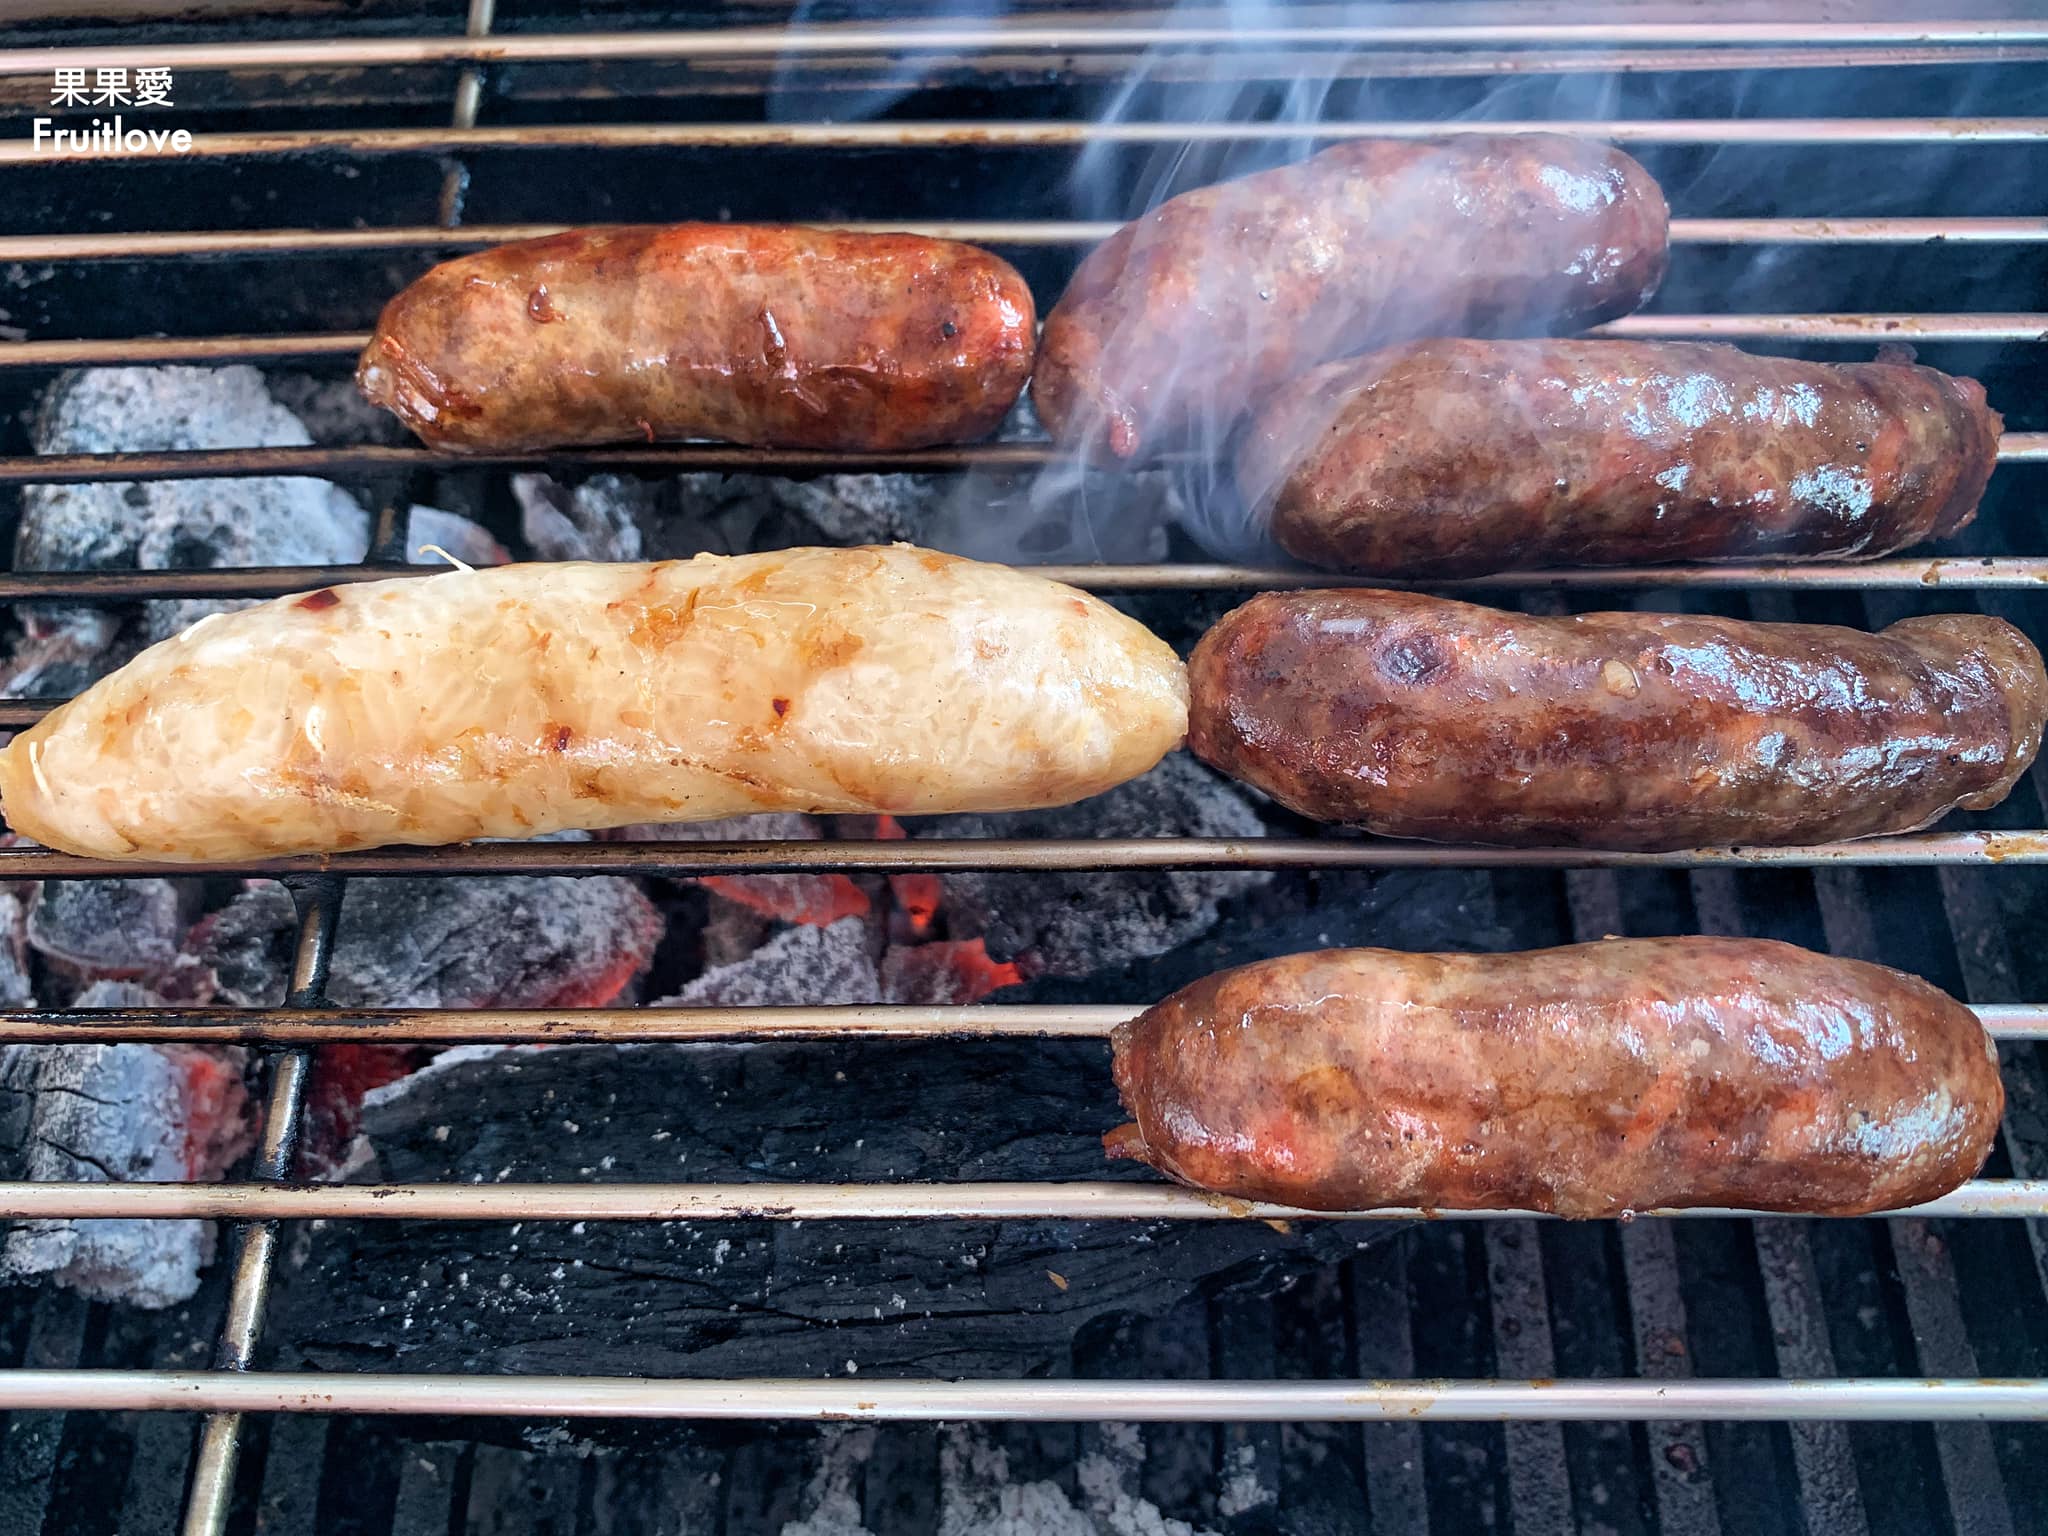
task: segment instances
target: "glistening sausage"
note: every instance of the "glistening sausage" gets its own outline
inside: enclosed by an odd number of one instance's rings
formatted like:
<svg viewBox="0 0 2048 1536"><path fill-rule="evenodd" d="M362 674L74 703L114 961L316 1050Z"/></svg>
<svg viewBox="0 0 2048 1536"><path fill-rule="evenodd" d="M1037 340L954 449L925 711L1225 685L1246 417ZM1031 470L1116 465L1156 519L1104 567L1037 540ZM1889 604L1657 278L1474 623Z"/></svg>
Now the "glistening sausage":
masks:
<svg viewBox="0 0 2048 1536"><path fill-rule="evenodd" d="M1636 161L1609 146L1554 135L1468 136L1429 140L1369 140L1337 145L1303 162L1179 195L1126 227L1086 257L1046 322L1032 385L1035 408L1057 440L1105 464L1136 459L1182 442L1212 448L1260 395L1311 365L1379 343L1438 334L1526 334L1573 329L1627 313L1649 297L1665 272L1668 210L1658 185Z"/></svg>
<svg viewBox="0 0 2048 1536"><path fill-rule="evenodd" d="M1272 535L1295 556L1330 569L1385 576L1456 576L1519 568L1763 557L1869 558L1958 531L1971 520L1995 463L2001 424L1977 382L1891 362L1833 365L1746 354L1724 345L1583 340L1493 341L1427 340L1312 369L1266 403L1238 454L1237 478L1245 502L1269 508Z"/></svg>
<svg viewBox="0 0 2048 1536"><path fill-rule="evenodd" d="M63 705L0 751L0 803L13 830L76 854L181 862L507 837L644 822L712 820L757 811L933 813L1050 807L1095 794L1151 768L1185 733L1185 673L1175 653L1135 621L1080 591L1007 568L896 546L788 552L648 564L524 565L336 587L201 621Z"/></svg>
<svg viewBox="0 0 2048 1536"><path fill-rule="evenodd" d="M1114 1032L1116 1082L1135 1122L1105 1138L1111 1154L1138 1158L1182 1181L1220 1194L1318 1209L1519 1209L1596 1218L1652 1209L1714 1206L1846 1216L1916 1204L1949 1192L1981 1168L1997 1131L2004 1101L1994 1047L1973 1013L1924 981L1878 966L1769 941L1676 938L1608 941L1513 955L1411 954L1372 949L1330 950L1252 964L1195 982Z"/></svg>
<svg viewBox="0 0 2048 1536"><path fill-rule="evenodd" d="M1264 594L1225 616L1191 656L1191 748L1206 761L1304 815L1400 837L1507 845L1657 850L1734 843L1785 845L1921 828L1957 806L1978 810L2001 801L2035 757L2048 711L2048 681L2039 651L2013 626L1979 614L1908 618L1874 634L1837 627L1625 612L1534 618L1416 594L1361 590Z"/></svg>
<svg viewBox="0 0 2048 1536"><path fill-rule="evenodd" d="M981 438L1001 420L1028 379L1034 348L1034 302L1020 275L999 257L969 245L910 235L848 233L795 227L684 224L579 230L491 249L438 265L390 301L358 366L358 387L435 447L474 452L506 452L637 439L715 438L759 446L861 451L915 448Z"/></svg>

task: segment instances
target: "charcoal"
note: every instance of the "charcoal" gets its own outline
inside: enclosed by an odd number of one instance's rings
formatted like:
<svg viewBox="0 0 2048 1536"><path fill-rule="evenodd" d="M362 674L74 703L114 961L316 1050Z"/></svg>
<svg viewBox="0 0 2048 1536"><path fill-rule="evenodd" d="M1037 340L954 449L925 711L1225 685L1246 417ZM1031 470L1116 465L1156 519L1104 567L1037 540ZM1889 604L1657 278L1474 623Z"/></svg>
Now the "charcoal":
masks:
<svg viewBox="0 0 2048 1536"><path fill-rule="evenodd" d="M14 567L25 570L154 569L349 562L360 558L368 546L369 516L344 490L318 480L295 477L32 486L22 492ZM40 454L306 445L311 440L303 424L269 394L256 369L233 366L215 370L173 367L96 369L63 374L45 394L32 431L32 447ZM144 603L140 617L108 630L108 615L59 605L37 604L19 609L27 643L8 667L7 691L36 697L74 690L146 644L165 638L229 604L187 600ZM44 644L54 635L64 639L54 658ZM81 648L97 633L96 652Z"/></svg>
<svg viewBox="0 0 2048 1536"><path fill-rule="evenodd" d="M1003 988L1019 984L1024 978L1018 964L991 960L982 938L893 945L884 953L880 974L882 996L889 1003L948 1006L975 1003Z"/></svg>
<svg viewBox="0 0 2048 1536"><path fill-rule="evenodd" d="M35 1001L29 966L29 948L27 936L27 901L13 890L0 890L0 1007L23 1008L34 1006Z"/></svg>
<svg viewBox="0 0 2048 1536"><path fill-rule="evenodd" d="M521 533L536 557L548 560L630 561L642 558L641 520L652 516L653 491L643 483L600 474L571 487L539 473L513 476L511 490L521 510Z"/></svg>
<svg viewBox="0 0 2048 1536"><path fill-rule="evenodd" d="M824 927L802 926L784 929L743 959L710 970L690 982L665 1004L685 1006L748 1006L800 1002L816 1004L869 1004L884 1000L867 926L851 916Z"/></svg>
<svg viewBox="0 0 2048 1536"><path fill-rule="evenodd" d="M134 980L156 977L173 966L196 913L200 893L197 881L144 878L45 882L35 894L28 911L27 939L33 948L78 977Z"/></svg>
<svg viewBox="0 0 2048 1536"><path fill-rule="evenodd" d="M311 1234L273 1312L281 1365L335 1368L579 1373L599 1369L693 1376L821 1376L994 1376L1064 1371L1076 1331L1107 1313L1159 1314L1190 1296L1236 1287L1266 1292L1306 1266L1344 1256L1378 1232L1308 1223L1283 1231L1255 1222L780 1222L745 1220L694 1223L527 1223L515 1230L445 1222L336 1223ZM445 1182L794 1180L824 1182L1150 1178L1104 1158L1098 1137L1122 1120L1100 1040L1006 1041L460 1049L366 1098L363 1125L381 1178ZM818 1001L819 978L783 967L784 987L758 986L745 1001ZM836 931L790 930L800 944Z"/></svg>
<svg viewBox="0 0 2048 1536"><path fill-rule="evenodd" d="M569 1007L612 1002L644 968L660 935L660 918L633 881L608 877L509 876L437 880L367 879L352 881L347 889L328 988L330 1000L343 1007ZM195 931L198 954L213 969L221 999L245 1006L277 1006L285 995L295 931L292 903L281 886L258 881Z"/></svg>
<svg viewBox="0 0 2048 1536"><path fill-rule="evenodd" d="M735 903L760 916L780 922L825 926L849 916L865 916L873 905L863 888L845 875L825 873L788 874L744 874L703 877L689 882L703 887L724 902ZM631 825L599 834L603 839L621 841L720 841L815 840L824 834L817 818L796 813L769 812L702 822Z"/></svg>
<svg viewBox="0 0 2048 1536"><path fill-rule="evenodd" d="M314 441L324 444L372 443L394 445L413 444L413 435L396 416L364 399L351 377L323 377L299 372L276 370L265 373L265 382L271 396L300 420Z"/></svg>
<svg viewBox="0 0 2048 1536"><path fill-rule="evenodd" d="M183 1181L217 1178L249 1147L255 1122L243 1083L244 1053L236 1047L53 1044L0 1049L0 1167L8 1178L81 1182L118 1180ZM161 1308L191 1297L215 1244L212 1223L190 1221L42 1221L18 1223L0 1244L0 1277L47 1277L93 1299ZM79 1007L160 1006L158 995L129 983L100 982L76 999Z"/></svg>
<svg viewBox="0 0 2048 1536"><path fill-rule="evenodd" d="M1148 871L1129 874L977 872L944 875L945 902L953 937L983 937L994 959L1022 961L1032 975L1078 975L1165 953L1198 937L1217 923L1219 904L1271 882L1270 871ZM958 838L1088 839L1161 836L1245 839L1264 835L1264 825L1245 794L1183 753L1175 753L1140 779L1069 807L1023 813L958 815L919 819L913 830L919 836Z"/></svg>

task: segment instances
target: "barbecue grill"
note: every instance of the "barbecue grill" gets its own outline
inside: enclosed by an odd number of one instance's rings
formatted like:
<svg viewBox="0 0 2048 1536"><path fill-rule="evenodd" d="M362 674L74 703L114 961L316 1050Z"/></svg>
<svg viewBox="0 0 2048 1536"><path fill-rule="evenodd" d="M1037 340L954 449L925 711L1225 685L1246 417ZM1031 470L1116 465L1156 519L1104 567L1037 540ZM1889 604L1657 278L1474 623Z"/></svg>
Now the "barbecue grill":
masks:
<svg viewBox="0 0 2048 1536"><path fill-rule="evenodd" d="M1495 1521L1525 1533L1597 1519L1555 1421L1650 1421L1647 1515L1606 1513L1612 1528L1704 1533L1744 1506L1726 1484L1774 1456L1805 1508L1777 1529L1884 1530L1926 1508L1955 1531L2020 1530L2048 1514L2037 1432L1986 1424L2048 1418L2039 1324L2048 1279L2048 1001L2026 938L2037 922L2048 778L2039 766L2007 807L1957 826L1836 846L1630 854L1417 846L1354 837L497 844L191 867L290 880L301 915L291 994L283 1008L0 1012L0 1041L233 1041L261 1048L269 1076L261 1143L247 1172L229 1184L0 1183L0 1217L216 1218L233 1224L216 1352L206 1369L84 1369L9 1345L0 1409L84 1414L151 1409L205 1415L191 1455L184 1530L210 1534L256 1520L242 1448L259 1416L303 1414L683 1419L1399 1422L1362 1451L1370 1508L1342 1529L1448 1530L1469 1508L1443 1500L1416 1421L1506 1421ZM252 1371L289 1223L328 1221L1090 1220L1295 1222L1302 1214L1150 1183L358 1185L299 1182L296 1164L313 1046L328 1043L919 1041L1106 1035L1130 1004L436 1011L333 1009L323 990L350 877L533 873L697 876L757 872L1463 869L1563 893L1571 936L1657 931L1682 888L1687 926L1760 932L1795 879L1831 947L1916 968L1973 1000L2003 1050L2011 1109L1996 1174L1872 1228L1891 1307L1911 1323L1894 1365L1839 1370L1819 1288L1842 1277L1793 1218L1730 1226L1702 1211L1553 1240L1514 1213L1445 1221L1427 1258L1380 1260L1353 1297L1352 1372L1324 1379L746 1380ZM2038 296L2048 219L1999 207L1977 171L2039 164L2048 29L2023 6L1990 19L1851 8L1850 19L1785 19L1762 7L1437 6L1154 15L1050 12L1020 20L779 22L746 12L613 31L559 7L472 3L424 22L401 7L250 6L251 20L149 30L144 0L117 32L28 3L0 41L0 93L26 124L56 68L162 65L175 71L191 156L50 161L19 131L0 141L0 184L27 225L0 235L0 260L57 274L31 297L30 336L0 346L0 386L22 399L61 366L351 359L390 279L457 250L547 233L517 181L570 197L560 166L665 150L798 167L802 187L856 198L925 161L1000 163L1033 187L1029 199L846 227L923 230L1023 253L1048 303L1060 270L1116 223L1077 216L1058 180L1075 151L1287 152L1348 136L1548 128L1686 156L1707 205L1673 186L1674 279L1661 305L1598 334L1823 347L1909 342L1987 374L2008 423L1991 505L1964 552L1876 561L1539 572L1430 584L1541 603L1743 601L1754 615L1883 622L1916 606L1981 605L2035 632L2048 561L2012 535L2048 451L2039 355L2048 315L2015 308L1740 314L1711 306L1748 261L1822 255L1897 276L1899 250L1924 252L1958 299L2023 304ZM633 472L1032 471L1053 457L1041 440L861 456L685 444L476 460L416 446L353 445L0 457L0 485L311 475L392 489L363 566L0 574L5 603L262 596L405 574L403 503L437 471ZM1676 1234L1699 1223L1730 1231L1767 1336L1738 1348L1689 1346ZM1496 1319L1477 1377L1408 1380L1428 1320L1424 1264L1472 1273ZM1100 592L1243 592L1341 579L1205 558L1184 544L1170 564L1046 566L1045 574ZM1608 1244L1635 1335L1597 1348L1567 1336L1572 1263ZM1923 1440L1861 1443L1825 1427L1758 1444L1725 1438L1709 1491L1688 1475L1703 1422L1927 1423ZM1736 214L1704 155L1833 176L1796 215ZM1900 157L1943 168L1945 200L1980 212L1860 211ZM153 866L0 848L0 881L152 874ZM578 220L709 216L660 177L574 211ZM1245 115L1175 114L1176 93L1240 81ZM373 191L359 200L289 186L297 167L344 168ZM1801 115L1736 110L1744 78L1826 109ZM1138 116L1095 116L1090 92L1145 71ZM1284 83L1320 79L1327 117L1276 121ZM843 122L830 109L881 88L887 115ZM125 188L116 229L82 227L109 188ZM1887 1509L1898 1480L1925 1473L1942 1491ZM1848 103L1944 102L1921 115L1866 116ZM30 724L51 701L5 699L0 728ZM2020 1222L2026 1242L1979 1240L1974 1220ZM833 156L880 155L878 175L845 179ZM1995 1316L1982 1287L1999 1264L2014 1301ZM276 227L262 206L307 210L308 227ZM1756 1375L1713 1376L1710 1363L1755 1359ZM1841 285L1836 301L1886 302L1885 291ZM1707 103L1701 114L1634 109L1662 101ZM1412 1220L1413 1212L1353 1212L1335 1221ZM1604 110L1523 113L1545 99ZM762 110L794 99L811 121Z"/></svg>

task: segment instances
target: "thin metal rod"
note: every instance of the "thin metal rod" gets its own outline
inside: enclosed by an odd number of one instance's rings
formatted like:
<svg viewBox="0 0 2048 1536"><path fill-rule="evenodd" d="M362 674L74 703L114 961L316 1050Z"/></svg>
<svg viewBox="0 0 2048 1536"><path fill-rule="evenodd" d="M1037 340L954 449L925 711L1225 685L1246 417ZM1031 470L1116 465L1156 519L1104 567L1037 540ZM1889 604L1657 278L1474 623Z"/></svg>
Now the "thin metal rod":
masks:
<svg viewBox="0 0 2048 1536"><path fill-rule="evenodd" d="M472 455L407 446L351 445L0 457L0 485L316 475L330 477L383 476L438 468L501 467L578 472L605 469L647 474L705 472L804 475L827 473L933 473L1028 470L1058 462L1061 452L1045 440L957 445L895 453L863 453L754 448L708 443L567 450L543 454ZM238 356L281 355L261 349L272 338L196 338L178 341L186 361L226 361ZM27 347L40 348L35 366L57 366L77 346L102 349L147 348L155 342L0 343L0 368ZM2008 433L1997 452L2000 463L2048 463L2048 433ZM124 362L167 360L155 352L119 356ZM342 337L349 344L326 349L353 353L358 337ZM247 353L235 351L244 340L259 344ZM1186 462L1186 454L1162 458L1164 464Z"/></svg>
<svg viewBox="0 0 2048 1536"><path fill-rule="evenodd" d="M749 1042L872 1039L929 1041L1027 1037L1102 1039L1143 1010L1136 1005L986 1004L982 1005L857 1005L611 1008L562 1010L448 1009L395 1011L363 1009L254 1009L229 1012L190 1008L133 1008L74 1010L0 1009L0 1044L54 1044L130 1042L195 1042L303 1047L339 1043L402 1045ZM1977 1005L1975 1009L1992 1038L2004 1041L2048 1041L2048 1004Z"/></svg>
<svg viewBox="0 0 2048 1536"><path fill-rule="evenodd" d="M0 262L39 262L344 252L368 250L440 250L476 248L539 238L598 225L500 224L451 227L417 226L359 229L286 229L55 234L0 236ZM1670 238L1673 244L2028 244L2048 242L2048 218L2017 217L1889 218L1681 218L1670 221ZM1123 226L1117 221L1020 219L937 221L806 220L811 226L864 233L915 234L996 246L1049 247L1093 245L1111 237Z"/></svg>
<svg viewBox="0 0 2048 1536"><path fill-rule="evenodd" d="M372 37L263 42L20 48L0 51L0 75L44 75L57 68L157 64L183 70L317 70L470 61L490 63L770 57L845 53L946 54L999 50L1046 52L1261 47L1353 48L1487 45L1632 47L1761 44L1875 47L1897 45L2018 45L2048 41L2048 26L2021 20L1933 20L1918 22L1555 22L1237 27L1224 25L1179 25L1121 18L1109 23L979 25L935 24L729 27L682 31L623 31L465 37Z"/></svg>
<svg viewBox="0 0 2048 1536"><path fill-rule="evenodd" d="M895 120L840 123L665 123L433 128L335 129L194 135L182 159L262 157L331 152L358 155L548 149L865 149L1074 147L1100 143L1145 145L1238 142L1329 142L1373 138L1429 138L1449 135L1557 133L1633 145L1660 144L1877 146L1906 144L2029 143L2048 138L2048 117L1846 118L1467 121L1238 122L942 121ZM30 138L0 140L0 164L66 165L153 156L149 146L108 145L88 155L54 157Z"/></svg>
<svg viewBox="0 0 2048 1536"><path fill-rule="evenodd" d="M1883 1421L2026 1420L2048 1417L2048 1380L2021 1378L1648 1379L1175 1381L1119 1380L688 1379L357 1373L239 1373L88 1370L0 1370L0 1407L11 1410L299 1412L303 1413L743 1420L1236 1422L1470 1420L1824 1420Z"/></svg>
<svg viewBox="0 0 2048 1536"><path fill-rule="evenodd" d="M1507 572L1475 577L1406 582L1387 578L1347 576L1306 569L1209 563L1028 565L1020 568L1048 579L1092 591L1226 591L1347 587L1520 591L1534 588L1608 590L1668 588L1827 590L1923 589L2030 590L2048 587L2048 557L1912 557L1866 562L1743 562ZM439 566L346 566L220 568L184 570L30 571L0 573L0 601L124 602L169 598L270 597L354 582L446 574Z"/></svg>
<svg viewBox="0 0 2048 1536"><path fill-rule="evenodd" d="M252 1360L265 1316L278 1236L275 1223L252 1211L236 1218L248 1221L239 1230L225 1318L213 1361L216 1371L244 1372ZM242 1418L239 1412L222 1411L211 1414L203 1426L182 1528L186 1536L217 1536L225 1528L240 1451ZM277 1055L272 1062L273 1079L252 1178L262 1181L242 1187L269 1190L292 1176L302 1124L310 1052L297 1048ZM323 1001L341 900L341 882L323 876L294 892L300 903L300 922L288 1003L298 1010L315 1008Z"/></svg>
<svg viewBox="0 0 2048 1536"><path fill-rule="evenodd" d="M159 1219L532 1221L920 1220L1260 1220L1411 1221L1425 1219L1533 1220L1525 1211L1419 1211L1408 1207L1325 1212L1224 1196L1164 1183L1099 1181L838 1184L781 1182L709 1184L612 1183L448 1184L209 1184L59 1182L0 1182L0 1219ZM1941 1198L1886 1215L1957 1218L2048 1217L2048 1180L1973 1180ZM1763 1213L1721 1209L1644 1211L1637 1215L1675 1218L1749 1216Z"/></svg>
<svg viewBox="0 0 2048 1536"><path fill-rule="evenodd" d="M31 847L0 848L0 880L163 876L168 874L427 876L507 874L622 875L687 878L744 873L1016 871L1111 872L1151 869L1238 869L1852 867L2048 864L2048 831L1910 833L1829 844L1770 847L1715 847L1665 852L1498 848L1351 837L1217 839L1154 837L1110 839L946 839L717 842L537 842L464 844L441 848L398 847L343 854L169 863L90 858Z"/></svg>
<svg viewBox="0 0 2048 1536"><path fill-rule="evenodd" d="M1869 342L1893 339L1966 342L2038 342L2048 338L2048 314L2003 312L1887 314L1648 314L1628 316L1591 329L1584 334L1599 337L1645 339L1729 338Z"/></svg>

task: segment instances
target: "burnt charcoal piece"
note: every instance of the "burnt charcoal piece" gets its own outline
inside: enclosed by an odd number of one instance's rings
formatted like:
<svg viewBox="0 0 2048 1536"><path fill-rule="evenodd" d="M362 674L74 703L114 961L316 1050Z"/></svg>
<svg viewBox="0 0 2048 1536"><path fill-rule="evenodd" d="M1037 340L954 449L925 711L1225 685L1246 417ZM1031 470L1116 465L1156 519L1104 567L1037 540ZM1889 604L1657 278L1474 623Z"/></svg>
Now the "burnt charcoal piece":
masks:
<svg viewBox="0 0 2048 1536"><path fill-rule="evenodd" d="M644 968L660 935L660 917L635 884L624 878L517 877L432 880L364 879L349 883L327 993L335 1005L367 1007L566 1007L610 1003ZM215 971L221 998L244 1006L277 1006L285 995L295 925L290 898L279 885L260 881L199 927L194 933L196 952Z"/></svg>
<svg viewBox="0 0 2048 1536"><path fill-rule="evenodd" d="M640 518L654 516L654 492L645 484L611 475L595 475L572 486L540 474L513 475L510 486L521 513L521 534L537 558L553 560L631 561L644 557Z"/></svg>
<svg viewBox="0 0 2048 1536"><path fill-rule="evenodd" d="M0 1178L88 1182L115 1180L185 1181L217 1178L251 1143L255 1119L243 1085L243 1051L184 1045L54 1045L0 1048ZM46 1276L93 1299L161 1308L191 1297L215 1244L212 1223L189 1221L44 1221L22 1222L8 1231L0 1250L0 1277L23 1279ZM78 997L76 1007L158 1006L162 999L132 984L102 981Z"/></svg>
<svg viewBox="0 0 2048 1536"><path fill-rule="evenodd" d="M1018 960L1031 975L1078 975L1165 953L1206 933L1217 921L1219 903L1267 884L1273 876L1265 871L1149 871L1135 874L969 872L944 875L945 898L954 937L981 935L996 960ZM1183 753L1173 753L1147 775L1072 806L1039 812L918 818L913 827L917 836L964 838L1260 837L1266 829L1245 794Z"/></svg>
<svg viewBox="0 0 2048 1536"><path fill-rule="evenodd" d="M335 1223L313 1233L273 1312L280 1363L324 1368L539 1372L608 1369L693 1376L842 1374L988 1376L1064 1370L1075 1331L1106 1312L1161 1313L1191 1294L1230 1285L1272 1286L1302 1266L1342 1256L1376 1234L1322 1223L1282 1232L1257 1222L741 1222L525 1224L516 1232L455 1223ZM380 1177L405 1181L1092 1180L1129 1174L1104 1163L1095 1137L1119 1119L1102 1041L1065 1041L461 1049L367 1098L363 1122Z"/></svg>
<svg viewBox="0 0 2048 1536"><path fill-rule="evenodd" d="M40 885L28 909L27 940L32 947L71 974L87 978L136 980L156 977L174 964L197 909L198 881L146 878L129 880L54 881Z"/></svg>

